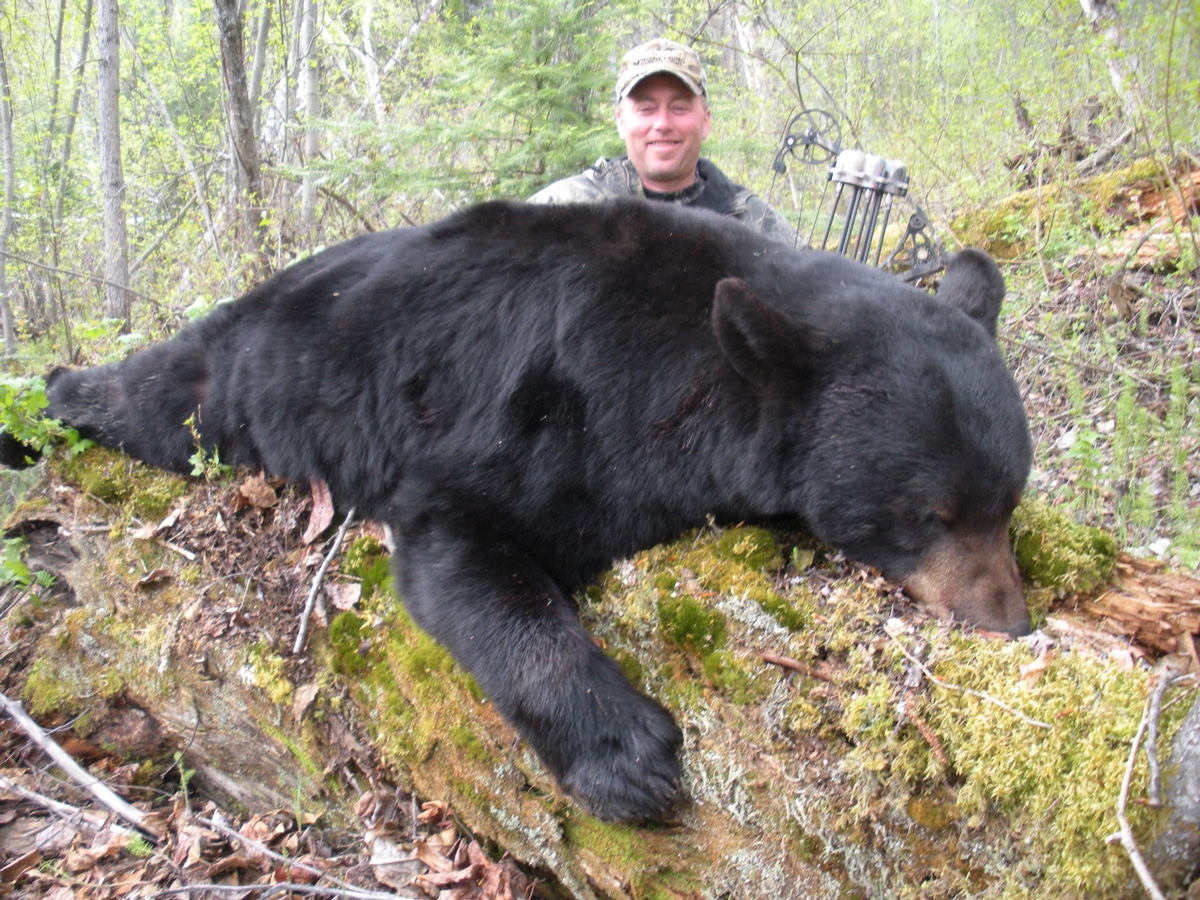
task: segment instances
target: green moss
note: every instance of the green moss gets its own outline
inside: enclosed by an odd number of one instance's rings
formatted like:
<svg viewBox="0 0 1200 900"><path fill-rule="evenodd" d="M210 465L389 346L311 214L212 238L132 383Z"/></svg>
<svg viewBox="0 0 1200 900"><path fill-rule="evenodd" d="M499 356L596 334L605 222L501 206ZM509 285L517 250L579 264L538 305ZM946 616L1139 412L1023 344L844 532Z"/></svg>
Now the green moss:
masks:
<svg viewBox="0 0 1200 900"><path fill-rule="evenodd" d="M391 572L386 550L380 541L372 535L364 534L356 538L343 556L341 568L344 573L359 578L362 583L362 596L364 600L369 599L377 588L381 586L388 588Z"/></svg>
<svg viewBox="0 0 1200 900"><path fill-rule="evenodd" d="M739 527L726 530L716 542L715 549L718 556L724 559L735 562L754 570L775 572L783 567L783 559L779 547L772 533L763 528L753 527Z"/></svg>
<svg viewBox="0 0 1200 900"><path fill-rule="evenodd" d="M250 647L248 653L248 663L253 674L253 683L265 692L272 702L279 706L290 703L295 689L287 676L287 663L283 658L273 652L269 644L261 641Z"/></svg>
<svg viewBox="0 0 1200 900"><path fill-rule="evenodd" d="M719 610L710 610L689 596L663 597L658 603L658 614L661 631L665 639L681 649L688 649L704 656L723 646L727 635L726 618Z"/></svg>
<svg viewBox="0 0 1200 900"><path fill-rule="evenodd" d="M724 651L715 651L703 658L702 667L705 674L712 684L726 693L731 701L739 705L744 705L762 700L770 692L770 685L768 680L750 669L750 663Z"/></svg>
<svg viewBox="0 0 1200 900"><path fill-rule="evenodd" d="M1038 498L1026 498L1017 506L1010 526L1019 567L1024 575L1041 587L1052 589L1060 595L1089 591L1106 581L1111 575L1118 550L1117 541L1104 530L1075 523L1067 513Z"/></svg>
<svg viewBox="0 0 1200 900"><path fill-rule="evenodd" d="M482 763L489 762L492 758L491 754L471 728L461 723L451 728L449 733L452 744L464 751L470 759Z"/></svg>
<svg viewBox="0 0 1200 900"><path fill-rule="evenodd" d="M107 504L124 506L134 515L145 520L159 520L187 490L186 479L141 464L119 452L100 447L93 447L76 456L58 455L52 458L51 465L61 478L77 485L86 493Z"/></svg>
<svg viewBox="0 0 1200 900"><path fill-rule="evenodd" d="M35 661L30 669L22 695L33 715L44 716L57 713L72 715L80 713L90 705L91 686L81 671L61 660L43 656Z"/></svg>
<svg viewBox="0 0 1200 900"><path fill-rule="evenodd" d="M793 632L801 631L811 623L812 611L811 595L805 590L802 595L809 601L802 606L797 605L773 591L756 591L750 593L750 598L754 600L782 626Z"/></svg>
<svg viewBox="0 0 1200 900"><path fill-rule="evenodd" d="M333 672L340 675L356 675L361 673L367 668L368 660L359 652L367 635L366 623L351 611L344 611L336 616L330 623L328 637L332 651L330 667Z"/></svg>

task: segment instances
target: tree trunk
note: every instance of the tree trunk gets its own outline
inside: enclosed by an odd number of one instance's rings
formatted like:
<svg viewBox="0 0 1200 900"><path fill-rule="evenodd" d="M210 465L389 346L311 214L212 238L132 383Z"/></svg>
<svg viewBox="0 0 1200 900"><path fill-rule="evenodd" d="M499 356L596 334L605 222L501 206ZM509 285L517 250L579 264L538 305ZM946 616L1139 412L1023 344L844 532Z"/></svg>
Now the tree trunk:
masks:
<svg viewBox="0 0 1200 900"><path fill-rule="evenodd" d="M0 41L0 145L3 157L4 206L0 222L0 316L3 331L5 355L11 357L15 355L17 347L15 329L7 280L7 261L8 241L12 232L13 218L12 212L15 201L15 167L13 129L13 110L11 89L3 46Z"/></svg>
<svg viewBox="0 0 1200 900"><path fill-rule="evenodd" d="M78 113L84 80L83 73L87 58L93 8L93 0L85 0L84 17L79 55L74 69L75 83L67 120L64 130L64 140L60 164L54 221L54 225L56 232L63 221L65 192L71 155L73 131L78 117Z"/></svg>
<svg viewBox="0 0 1200 900"><path fill-rule="evenodd" d="M315 223L315 212L317 191L316 178L313 168L318 156L320 135L318 120L320 113L319 82L319 64L316 46L317 16L317 0L305 0L300 36L301 53L299 90L304 112L304 161L305 169L302 184L301 229L311 234Z"/></svg>
<svg viewBox="0 0 1200 900"><path fill-rule="evenodd" d="M1105 50L1105 62L1115 93L1121 103L1126 122L1135 127L1140 125L1142 110L1140 87L1137 80L1138 58L1131 53L1121 26L1118 10L1113 0L1080 0L1081 7L1094 33L1101 35Z"/></svg>
<svg viewBox="0 0 1200 900"><path fill-rule="evenodd" d="M105 287L105 316L122 320L122 332L128 332L130 325L130 296L124 288L128 283L128 251L124 201L125 187L122 170L119 115L119 48L120 44L118 0L101 0L98 38L99 52L98 105L101 180L104 207Z"/></svg>
<svg viewBox="0 0 1200 900"><path fill-rule="evenodd" d="M258 113L262 87L262 78L267 56L272 10L271 0L264 0L256 31L255 48L249 92L249 100L251 108L255 114L255 133L256 139L261 137L261 127Z"/></svg>
<svg viewBox="0 0 1200 900"><path fill-rule="evenodd" d="M226 124L235 173L236 203L242 228L242 239L247 249L258 261L259 268L266 264L262 252L264 240L261 175L245 66L243 31L243 21L237 0L214 0L221 54L221 64L226 97Z"/></svg>

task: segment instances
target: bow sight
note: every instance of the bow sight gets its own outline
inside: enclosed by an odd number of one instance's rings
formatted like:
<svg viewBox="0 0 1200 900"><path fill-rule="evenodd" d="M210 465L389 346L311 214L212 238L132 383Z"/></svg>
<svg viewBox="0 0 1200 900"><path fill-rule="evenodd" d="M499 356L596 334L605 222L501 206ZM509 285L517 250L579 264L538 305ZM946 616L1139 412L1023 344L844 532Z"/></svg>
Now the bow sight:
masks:
<svg viewBox="0 0 1200 900"><path fill-rule="evenodd" d="M791 117L771 167L777 175L787 174L785 156L790 155L807 166L829 165L820 200L810 216L806 216L802 186L797 240L806 219L810 222L807 246L816 247L813 239L823 219L825 228L818 249L836 249L837 253L893 271L909 282L945 268L945 253L924 211L908 196L909 180L905 164L853 149L843 149L840 144L840 128L835 118L824 110L806 109ZM888 226L893 209L900 200L912 208L904 232L897 237L898 225L889 235ZM837 185L832 202L825 213L829 184ZM893 247L883 258L885 243Z"/></svg>

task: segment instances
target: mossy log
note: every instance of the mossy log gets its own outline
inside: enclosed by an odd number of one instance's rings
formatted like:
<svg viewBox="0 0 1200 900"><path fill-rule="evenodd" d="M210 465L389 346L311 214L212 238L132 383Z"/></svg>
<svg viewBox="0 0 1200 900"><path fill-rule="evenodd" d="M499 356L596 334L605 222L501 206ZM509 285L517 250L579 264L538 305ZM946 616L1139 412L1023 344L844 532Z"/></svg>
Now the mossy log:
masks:
<svg viewBox="0 0 1200 900"><path fill-rule="evenodd" d="M1148 692L1149 667L1070 648L1071 637L1004 643L922 618L892 586L802 536L753 528L707 529L622 562L577 598L587 626L637 685L672 709L685 733L684 764L689 801L672 824L641 828L598 822L569 801L449 655L414 626L392 591L386 551L371 529L358 530L329 577L346 608L315 629L303 658L289 655L315 554L301 542L309 500L289 487L270 508L246 504L235 482L216 485L170 478L98 449L70 463L52 462L43 481L5 525L9 534L26 536L29 563L57 576L42 598L15 604L4 621L3 684L43 720L75 718L74 730L139 758L180 752L204 789L250 810L297 808L346 823L361 789L379 779L449 803L468 829L542 876L544 895L581 898L1134 897L1141 895L1121 846L1108 845L1124 763ZM1136 804L1128 811L1139 840L1152 843L1163 816ZM1160 746L1167 748L1189 705L1177 702L1162 716ZM1145 766L1139 766L1134 790L1145 790Z"/></svg>

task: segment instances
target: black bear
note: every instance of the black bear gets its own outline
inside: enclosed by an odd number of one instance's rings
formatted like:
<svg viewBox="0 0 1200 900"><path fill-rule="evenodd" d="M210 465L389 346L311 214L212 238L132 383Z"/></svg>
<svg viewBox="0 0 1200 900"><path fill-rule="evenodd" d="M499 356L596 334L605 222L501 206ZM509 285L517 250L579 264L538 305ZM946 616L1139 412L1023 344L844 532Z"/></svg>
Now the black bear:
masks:
<svg viewBox="0 0 1200 900"><path fill-rule="evenodd" d="M953 258L936 298L843 256L789 249L712 214L632 201L590 206L481 205L430 225L355 238L294 265L169 340L112 366L56 373L50 380L48 414L156 466L186 473L196 442L185 421L194 415L202 444L227 461L298 481L324 479L338 505L393 526L399 587L415 621L450 649L571 794L603 819L640 820L662 815L678 799L680 730L662 706L636 691L580 625L570 594L619 557L673 537L713 516L730 522L788 515L804 521L817 536L900 582L933 611L994 630L1023 634L1030 627L1006 527L1031 465L1031 445L1022 400L993 339L1005 283L987 255L967 250Z"/></svg>

